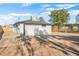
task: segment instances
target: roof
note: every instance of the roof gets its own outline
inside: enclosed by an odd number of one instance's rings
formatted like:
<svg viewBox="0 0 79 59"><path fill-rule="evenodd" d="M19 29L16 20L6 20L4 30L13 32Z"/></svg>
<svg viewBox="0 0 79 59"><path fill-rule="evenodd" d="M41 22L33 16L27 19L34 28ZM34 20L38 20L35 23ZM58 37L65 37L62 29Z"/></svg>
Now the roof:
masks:
<svg viewBox="0 0 79 59"><path fill-rule="evenodd" d="M65 26L71 26L69 25L79 26L79 24L65 24Z"/></svg>
<svg viewBox="0 0 79 59"><path fill-rule="evenodd" d="M22 23L32 25L51 25L43 20L34 21L32 20L26 20L24 21L20 21L15 23L14 25Z"/></svg>

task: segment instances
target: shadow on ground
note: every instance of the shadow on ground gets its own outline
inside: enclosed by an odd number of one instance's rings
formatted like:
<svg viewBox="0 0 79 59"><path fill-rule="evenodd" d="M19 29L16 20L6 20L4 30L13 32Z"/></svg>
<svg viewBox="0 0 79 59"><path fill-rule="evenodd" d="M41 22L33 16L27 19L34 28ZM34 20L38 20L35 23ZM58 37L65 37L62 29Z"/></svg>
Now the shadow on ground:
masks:
<svg viewBox="0 0 79 59"><path fill-rule="evenodd" d="M53 35L51 36L57 39L62 40L64 39L65 40L71 41L75 44L79 45L79 36L71 36L67 35L65 36L57 35Z"/></svg>
<svg viewBox="0 0 79 59"><path fill-rule="evenodd" d="M79 50L77 50L74 48L69 46L63 45L61 43L53 41L49 41L48 39L43 39L43 37L40 38L35 36L36 40L40 42L40 47L42 45L47 45L51 48L54 48L60 51L61 51L66 55L72 55L69 53L72 53L76 55L79 55ZM74 40L74 42L76 38L77 41L78 43L78 39L79 37L66 36L60 36L60 38L57 38L57 36L51 36L57 39L61 39L70 40ZM50 47L49 43L52 44ZM53 38L52 37L52 39L53 39ZM44 46L44 47L45 47L46 46Z"/></svg>

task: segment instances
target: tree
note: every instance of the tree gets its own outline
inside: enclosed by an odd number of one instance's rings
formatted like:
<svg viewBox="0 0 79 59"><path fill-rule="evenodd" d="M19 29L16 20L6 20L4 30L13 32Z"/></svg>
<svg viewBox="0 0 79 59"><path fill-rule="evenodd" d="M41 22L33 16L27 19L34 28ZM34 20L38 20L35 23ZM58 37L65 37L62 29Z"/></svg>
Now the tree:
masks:
<svg viewBox="0 0 79 59"><path fill-rule="evenodd" d="M59 10L55 10L51 11L50 18L51 16L50 22L53 24L58 26L58 30L59 32L60 27L64 25L68 20L69 18L69 14L67 10L61 9Z"/></svg>
<svg viewBox="0 0 79 59"><path fill-rule="evenodd" d="M73 31L73 27L77 24L70 24L70 29L72 33Z"/></svg>
<svg viewBox="0 0 79 59"><path fill-rule="evenodd" d="M40 22L41 21L44 21L43 17L39 17Z"/></svg>

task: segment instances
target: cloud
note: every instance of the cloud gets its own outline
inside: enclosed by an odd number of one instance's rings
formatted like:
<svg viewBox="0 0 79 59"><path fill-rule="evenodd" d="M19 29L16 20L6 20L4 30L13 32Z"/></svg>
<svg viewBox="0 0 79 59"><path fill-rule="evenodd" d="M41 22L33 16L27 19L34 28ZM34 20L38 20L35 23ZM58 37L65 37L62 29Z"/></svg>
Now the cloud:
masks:
<svg viewBox="0 0 79 59"><path fill-rule="evenodd" d="M28 13L22 13L24 14L20 13L22 14L18 13L20 14L16 13L11 13L8 15L17 16L32 16L32 14Z"/></svg>
<svg viewBox="0 0 79 59"><path fill-rule="evenodd" d="M55 10L64 9L62 8L46 8L46 11L50 11Z"/></svg>
<svg viewBox="0 0 79 59"><path fill-rule="evenodd" d="M32 16L32 14L28 13L21 14L19 13L20 14L14 13L10 13L6 15L0 15L0 25L4 25L11 24L15 23L18 17L21 17L21 19L19 19L19 21L24 19L28 19L27 15L28 16ZM22 17L23 17L23 18L22 19Z"/></svg>
<svg viewBox="0 0 79 59"><path fill-rule="evenodd" d="M42 8L49 7L51 6L49 4L45 4L41 6L44 7Z"/></svg>
<svg viewBox="0 0 79 59"><path fill-rule="evenodd" d="M50 4L44 4L40 6L40 10L44 10L51 6Z"/></svg>
<svg viewBox="0 0 79 59"><path fill-rule="evenodd" d="M13 23L14 17L10 15L0 15L0 25L5 25L6 24Z"/></svg>
<svg viewBox="0 0 79 59"><path fill-rule="evenodd" d="M58 8L62 8L67 9L77 6L73 4L59 4L55 6Z"/></svg>
<svg viewBox="0 0 79 59"><path fill-rule="evenodd" d="M43 17L46 22L49 22L50 17L49 16L50 12L48 11L44 12L43 12L38 15L41 17Z"/></svg>
<svg viewBox="0 0 79 59"><path fill-rule="evenodd" d="M48 11L47 12L43 12L39 14L41 15L49 15L51 13Z"/></svg>
<svg viewBox="0 0 79 59"><path fill-rule="evenodd" d="M4 21L1 21L0 19L0 25L5 25Z"/></svg>
<svg viewBox="0 0 79 59"><path fill-rule="evenodd" d="M72 15L76 15L79 14L79 10L71 10L68 12Z"/></svg>
<svg viewBox="0 0 79 59"><path fill-rule="evenodd" d="M47 11L51 11L55 9L53 8L46 8Z"/></svg>
<svg viewBox="0 0 79 59"><path fill-rule="evenodd" d="M32 3L23 3L22 6L25 7L31 6Z"/></svg>
<svg viewBox="0 0 79 59"><path fill-rule="evenodd" d="M78 13L79 15L79 10L71 10L69 11L70 15L70 20L72 21L69 21L75 23L76 21L76 17Z"/></svg>
<svg viewBox="0 0 79 59"><path fill-rule="evenodd" d="M5 19L5 20L13 18L12 16L8 15L0 15L0 19Z"/></svg>

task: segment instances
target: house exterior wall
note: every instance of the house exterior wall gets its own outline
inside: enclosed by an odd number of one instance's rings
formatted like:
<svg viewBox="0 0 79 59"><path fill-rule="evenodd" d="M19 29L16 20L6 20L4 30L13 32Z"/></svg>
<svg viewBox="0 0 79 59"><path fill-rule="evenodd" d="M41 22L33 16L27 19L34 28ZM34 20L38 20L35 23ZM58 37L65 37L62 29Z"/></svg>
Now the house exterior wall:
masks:
<svg viewBox="0 0 79 59"><path fill-rule="evenodd" d="M25 35L33 35L37 34L40 35L39 33L41 30L44 35L45 33L44 32L48 33L46 34L51 34L51 26L47 26L37 25L25 25ZM36 32L37 32L38 33L36 33Z"/></svg>
<svg viewBox="0 0 79 59"><path fill-rule="evenodd" d="M75 26L73 26L73 28L71 29L71 28L69 24L68 26L63 26L63 27L60 27L60 32L79 32L79 25L75 25ZM52 26L52 32L59 32L57 31L58 29L57 26ZM56 31L55 30L56 30Z"/></svg>
<svg viewBox="0 0 79 59"><path fill-rule="evenodd" d="M74 31L79 32L79 27L78 26L74 26L73 29Z"/></svg>
<svg viewBox="0 0 79 59"><path fill-rule="evenodd" d="M47 30L48 34L51 34L52 30L51 32L51 25L47 25L46 28L46 32Z"/></svg>
<svg viewBox="0 0 79 59"><path fill-rule="evenodd" d="M22 34L23 34L24 30L23 32L23 24L20 24L19 27L19 33Z"/></svg>
<svg viewBox="0 0 79 59"><path fill-rule="evenodd" d="M41 33L46 35L47 34L51 34L51 25L41 26L43 25L29 25L25 24L25 36L29 35L33 36L38 34L39 36L40 34ZM23 31L24 27L23 29L23 24L21 24L17 27L19 28L18 32L19 34L23 34L24 30Z"/></svg>
<svg viewBox="0 0 79 59"><path fill-rule="evenodd" d="M20 34L19 31L18 25L16 28L15 25L13 31L17 33L18 34Z"/></svg>
<svg viewBox="0 0 79 59"><path fill-rule="evenodd" d="M23 34L23 24L17 24L19 25L14 28L14 29L16 33L20 35Z"/></svg>
<svg viewBox="0 0 79 59"><path fill-rule="evenodd" d="M67 32L65 31L70 31L70 30L68 26L64 26L60 28L61 33L62 32L64 31Z"/></svg>

